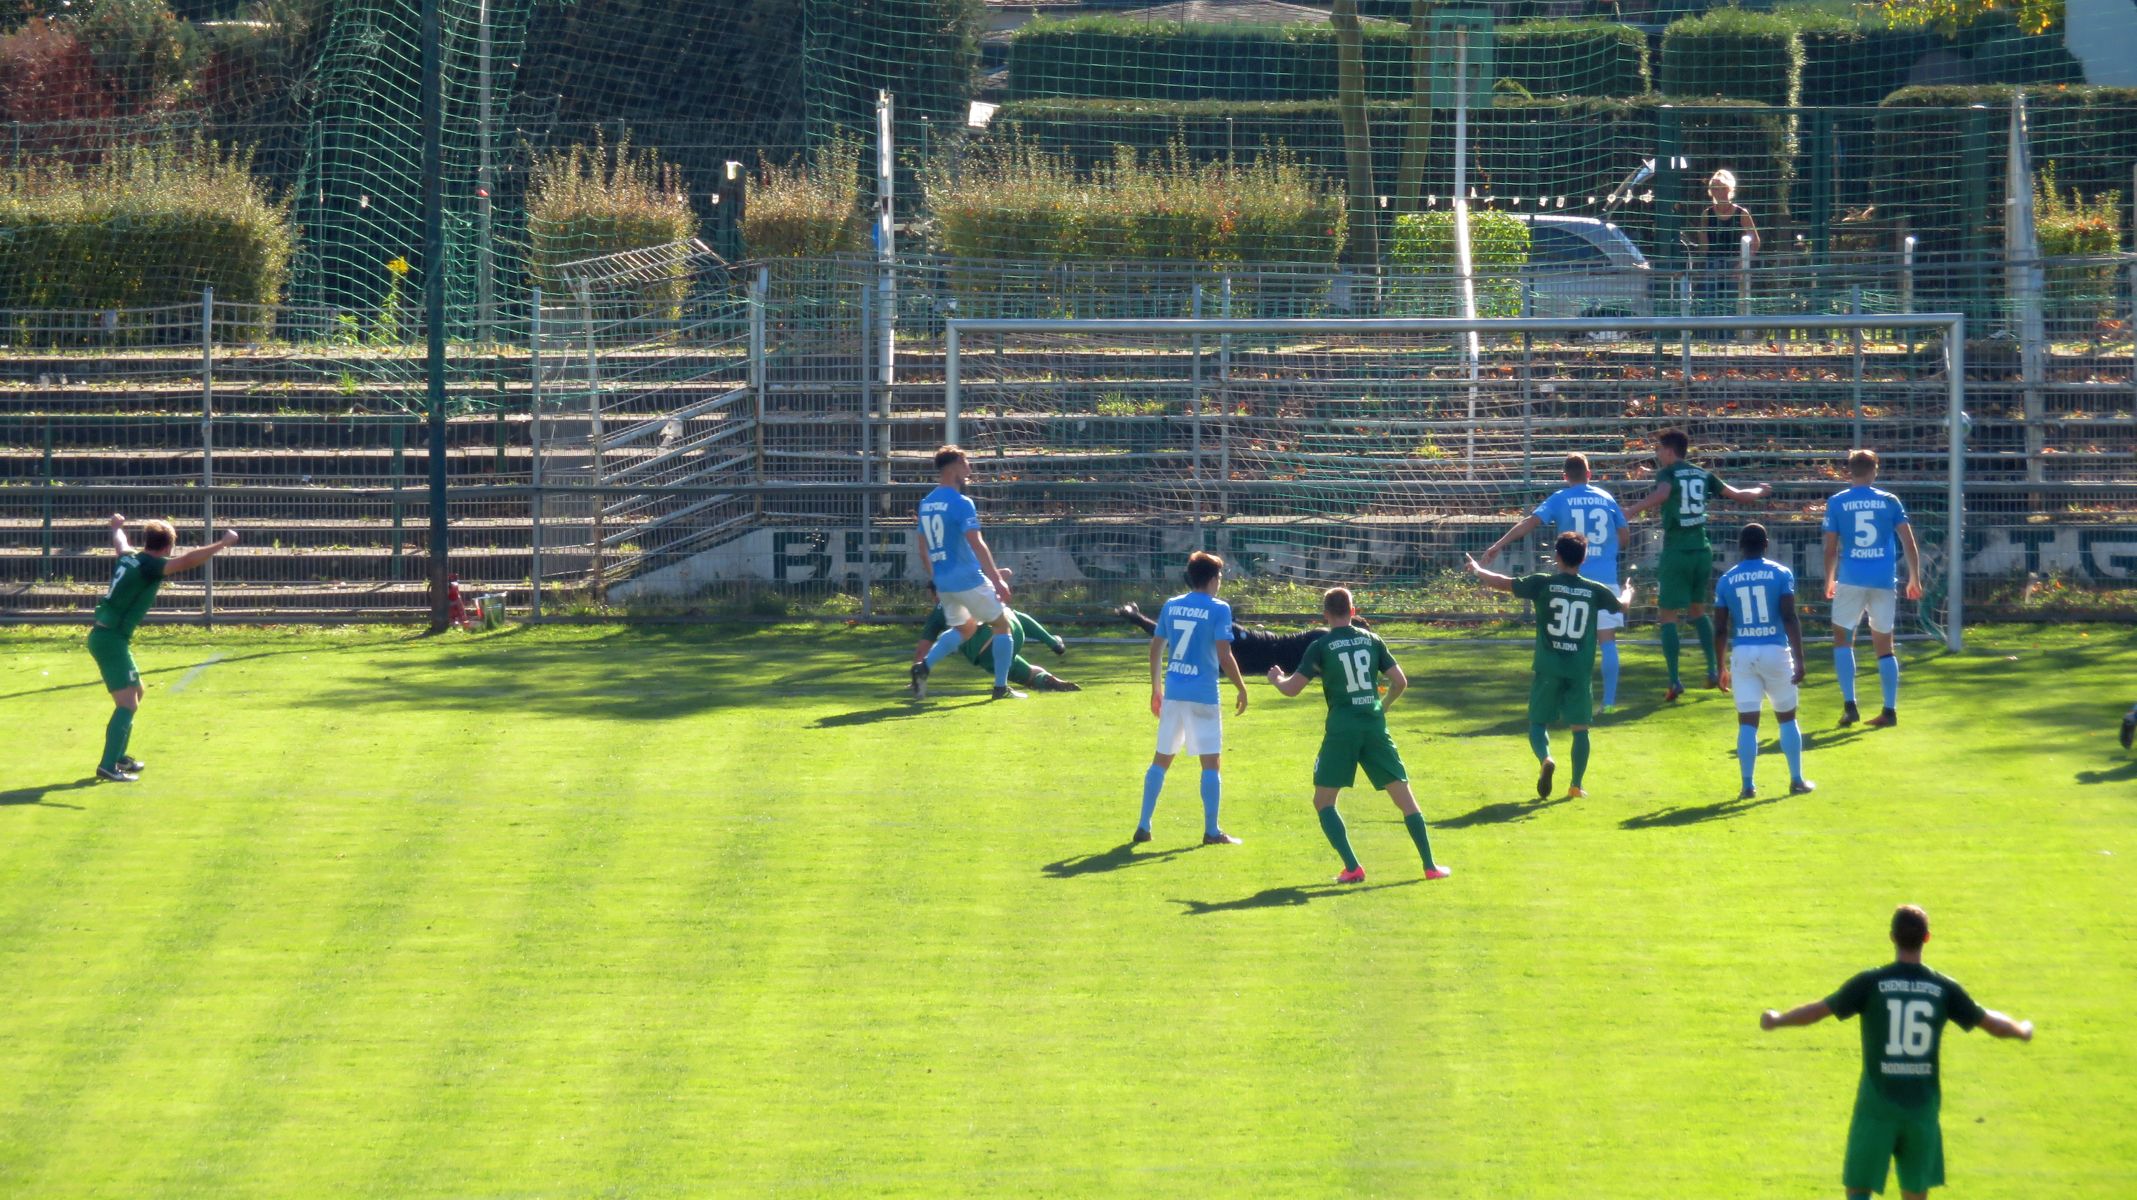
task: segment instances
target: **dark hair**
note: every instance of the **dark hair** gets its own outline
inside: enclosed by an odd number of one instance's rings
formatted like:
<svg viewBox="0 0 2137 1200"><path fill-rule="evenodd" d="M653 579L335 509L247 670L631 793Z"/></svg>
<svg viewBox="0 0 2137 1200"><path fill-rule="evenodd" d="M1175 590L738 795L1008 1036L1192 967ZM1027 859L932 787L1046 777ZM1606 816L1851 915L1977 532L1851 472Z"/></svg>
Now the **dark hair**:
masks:
<svg viewBox="0 0 2137 1200"><path fill-rule="evenodd" d="M1658 445L1670 448L1680 458L1688 455L1690 444L1688 434L1681 429L1669 429L1660 434L1657 439Z"/></svg>
<svg viewBox="0 0 2137 1200"><path fill-rule="evenodd" d="M1554 551L1558 560L1566 566L1577 567L1583 563L1587 555L1588 545L1586 538L1580 533L1568 531L1560 534L1554 544Z"/></svg>
<svg viewBox="0 0 2137 1200"><path fill-rule="evenodd" d="M1903 950L1919 951L1929 937L1929 922L1925 911L1917 905L1907 904L1896 908L1891 921L1890 930L1892 941Z"/></svg>
<svg viewBox="0 0 2137 1200"><path fill-rule="evenodd" d="M1355 610L1353 595L1349 589L1342 587L1334 587L1325 591L1323 599L1323 614L1333 617L1347 616Z"/></svg>
<svg viewBox="0 0 2137 1200"><path fill-rule="evenodd" d="M1585 454L1576 452L1567 455L1563 464L1562 473L1568 479L1587 480L1592 472L1589 461Z"/></svg>
<svg viewBox="0 0 2137 1200"><path fill-rule="evenodd" d="M1746 525L1739 534L1739 548L1747 556L1763 555L1769 545L1768 533L1762 524L1754 522Z"/></svg>
<svg viewBox="0 0 2137 1200"><path fill-rule="evenodd" d="M1199 589L1218 577L1225 568L1224 560L1217 555L1204 551L1196 551L1190 556L1186 570L1186 578L1190 587Z"/></svg>
<svg viewBox="0 0 2137 1200"><path fill-rule="evenodd" d="M934 467L939 471L954 463L965 462L969 460L965 451L954 445L944 445L937 450L933 458Z"/></svg>

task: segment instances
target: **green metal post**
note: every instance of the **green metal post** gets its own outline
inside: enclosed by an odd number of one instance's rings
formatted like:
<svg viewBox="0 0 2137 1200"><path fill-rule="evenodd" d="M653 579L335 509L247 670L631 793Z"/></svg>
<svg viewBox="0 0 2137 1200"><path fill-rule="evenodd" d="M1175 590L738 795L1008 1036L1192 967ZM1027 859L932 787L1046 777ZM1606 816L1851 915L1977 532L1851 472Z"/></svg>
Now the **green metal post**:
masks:
<svg viewBox="0 0 2137 1200"><path fill-rule="evenodd" d="M1813 110L1810 153L1811 178L1810 219L1812 227L1812 246L1815 262L1822 265L1829 257L1830 232L1835 204L1835 134L1833 113L1827 109Z"/></svg>
<svg viewBox="0 0 2137 1200"><path fill-rule="evenodd" d="M395 583L401 579L404 538L404 509L401 497L405 465L406 425L396 416L391 427L391 440L393 455L391 463L392 493L390 512L393 531L393 545L390 568L390 577Z"/></svg>
<svg viewBox="0 0 2137 1200"><path fill-rule="evenodd" d="M54 433L52 420L48 417L43 424L43 456L44 492L42 507L41 561L38 578L41 583L50 579L50 566L54 551L54 489L56 485L54 474Z"/></svg>
<svg viewBox="0 0 2137 1200"><path fill-rule="evenodd" d="M426 330L426 364L429 434L427 447L430 493L430 562L431 632L443 632L448 626L448 515L446 502L447 454L445 286L445 251L442 164L443 123L440 0L422 0L421 90L420 94L422 130L421 169L424 232L424 306Z"/></svg>

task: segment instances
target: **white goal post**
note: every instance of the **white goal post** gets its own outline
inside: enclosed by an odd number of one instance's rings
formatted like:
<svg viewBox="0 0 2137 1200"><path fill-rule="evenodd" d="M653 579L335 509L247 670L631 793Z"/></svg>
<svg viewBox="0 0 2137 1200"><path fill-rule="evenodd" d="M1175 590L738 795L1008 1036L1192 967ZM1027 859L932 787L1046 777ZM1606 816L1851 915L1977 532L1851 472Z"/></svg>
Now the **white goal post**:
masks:
<svg viewBox="0 0 2137 1200"><path fill-rule="evenodd" d="M1811 477L1809 463L1829 464L1852 447L1844 411L1835 420L1831 394L1846 395L1847 378L1828 378L1852 362L1854 437L1864 437L1865 411L1864 344L1872 331L1890 331L1883 361L1897 372L1885 386L1905 394L1921 437L1912 484L1918 496L1940 483L1944 504L1941 631L1924 611L1924 624L1955 652L1962 647L1964 606L1964 513L1968 419L1965 413L1965 317L1954 313L1559 318L1027 319L952 318L946 321L943 431L948 442L1069 419L1081 412L1017 410L1033 396L1110 387L1112 410L1134 420L1191 422L1195 530L1223 523L1205 508L1249 486L1255 465L1230 456L1205 471L1206 423L1223 432L1249 419L1261 421L1256 448L1281 443L1284 433L1248 399L1223 399L1220 389L1241 388L1240 347L1266 347L1270 362L1295 363L1311 355L1318 394L1357 395L1339 388L1347 371L1386 390L1418 347L1475 333L1486 343L1486 367L1522 384L1521 400L1477 416L1475 409L1409 413L1398 401L1377 401L1368 422L1392 442L1397 430L1424 433L1432 465L1423 473L1401 467L1413 506L1424 507L1467 482L1483 493L1507 487L1501 467L1478 456L1479 432L1534 431L1534 397L1586 387L1598 343L1654 347L1651 389L1681 398L1682 417L1669 418L1667 397L1636 427L1643 431L1661 423L1750 423L1771 411L1771 427L1797 435L1788 450L1772 452L1776 470L1801 462L1803 469L1779 482L1806 497L1812 487L1838 491L1831 468ZM1171 351L1184 358L1192 346L1192 377L1175 380L1186 406L1178 417L1149 416L1129 384L1112 383L1115 363ZM1604 435L1608 418L1560 411L1554 419L1566 437ZM1190 458L1182 445L1168 463L1156 452L1143 454L1142 472L1176 471ZM1431 436L1466 429L1467 456L1440 451ZM1552 352L1562 380L1536 375L1538 355ZM1755 333L1768 339L1754 350L1736 339ZM1795 394L1817 401L1790 408ZM1928 473L1941 456L1942 480ZM1853 346L1836 348L1835 334Z"/></svg>

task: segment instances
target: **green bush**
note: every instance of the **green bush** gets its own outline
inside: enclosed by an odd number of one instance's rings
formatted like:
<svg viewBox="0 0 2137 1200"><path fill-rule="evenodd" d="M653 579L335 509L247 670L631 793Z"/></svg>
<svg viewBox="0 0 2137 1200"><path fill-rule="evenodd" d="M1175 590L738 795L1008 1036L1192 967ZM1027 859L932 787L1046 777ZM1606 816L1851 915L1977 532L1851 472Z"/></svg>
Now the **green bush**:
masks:
<svg viewBox="0 0 2137 1200"><path fill-rule="evenodd" d="M2041 252L2047 258L2114 256L2121 249L2121 191L2109 191L2088 199L2073 188L2066 193L2057 183L2056 164L2050 163L2040 174L2035 183L2035 221ZM2117 305L2117 268L2111 264L2051 263L2045 270L2049 318L2065 326L2074 322L2094 322L2113 313Z"/></svg>
<svg viewBox="0 0 2137 1200"><path fill-rule="evenodd" d="M1096 97L1131 100L1206 100L1273 101L1325 99L1336 95L1336 45L1333 28L1324 22L1283 25L1187 25L1114 16L1084 16L1066 20L1036 19L1015 32L1009 47L1009 96L1011 100L1044 97ZM1384 22L1363 23L1368 95L1385 99L1407 96L1411 90L1407 26Z"/></svg>
<svg viewBox="0 0 2137 1200"><path fill-rule="evenodd" d="M837 139L817 151L810 161L780 166L766 161L759 169L755 186L749 192L741 223L742 241L750 257L818 257L859 249L865 244L866 225L861 207L860 147L850 139Z"/></svg>
<svg viewBox="0 0 2137 1200"><path fill-rule="evenodd" d="M1924 30L1886 27L1876 18L1816 9L1799 8L1776 10L1797 27L1802 47L1801 104L1811 107L1874 106L1895 89L1904 86L1918 60L1943 40Z"/></svg>
<svg viewBox="0 0 2137 1200"><path fill-rule="evenodd" d="M1345 236L1342 194L1280 153L1240 165L1191 161L1179 146L1152 156L1122 148L1109 163L1089 169L1021 144L976 155L954 175L936 170L926 182L938 249L951 257L975 260L1067 261L1077 260L1326 265L1339 260Z"/></svg>
<svg viewBox="0 0 2137 1200"><path fill-rule="evenodd" d="M1545 20L1502 26L1496 30L1497 73L1503 79L1510 79L1534 96L1634 97L1651 90L1646 36L1631 26L1598 21Z"/></svg>
<svg viewBox="0 0 2137 1200"><path fill-rule="evenodd" d="M1876 118L1873 199L1882 211L1909 220L1926 253L1982 247L1981 238L2001 225L2009 106L2015 86L1905 88L1886 98ZM2097 195L2128 186L2130 162L2137 161L2137 89L2080 87L2026 88L2033 160L2059 163L2059 186Z"/></svg>
<svg viewBox="0 0 2137 1200"><path fill-rule="evenodd" d="M1450 209L1400 215L1396 220L1389 258L1395 267L1434 278L1419 285L1398 280L1398 287L1416 287L1420 294L1399 306L1423 315L1461 316L1458 284L1450 287L1449 280L1458 277L1454 214ZM1531 242L1529 223L1504 212L1473 211L1469 217L1471 249L1478 315L1484 317L1518 316L1521 308L1520 281L1513 276L1528 264Z"/></svg>
<svg viewBox="0 0 2137 1200"><path fill-rule="evenodd" d="M1803 48L1794 23L1785 16L1728 8L1672 22L1663 35L1657 85L1664 94L1686 97L1719 97L1754 101L1778 107L1795 107L1801 94Z"/></svg>
<svg viewBox="0 0 2137 1200"><path fill-rule="evenodd" d="M673 245L697 237L698 223L679 172L650 151L633 150L627 137L613 148L599 142L537 156L530 167L527 200L531 282L545 289L562 292L570 285L559 269L572 262L608 254ZM671 255L673 262L653 270L652 276L636 286L626 304L642 315L665 315L677 310L687 294L686 253L678 249Z"/></svg>
<svg viewBox="0 0 2137 1200"><path fill-rule="evenodd" d="M260 307L260 325L249 332L265 336L269 309L282 299L295 239L288 213L253 176L249 156L204 142L187 145L121 149L88 169L57 161L18 163L0 175L0 307L87 310L196 305L204 287L214 287L221 302Z"/></svg>

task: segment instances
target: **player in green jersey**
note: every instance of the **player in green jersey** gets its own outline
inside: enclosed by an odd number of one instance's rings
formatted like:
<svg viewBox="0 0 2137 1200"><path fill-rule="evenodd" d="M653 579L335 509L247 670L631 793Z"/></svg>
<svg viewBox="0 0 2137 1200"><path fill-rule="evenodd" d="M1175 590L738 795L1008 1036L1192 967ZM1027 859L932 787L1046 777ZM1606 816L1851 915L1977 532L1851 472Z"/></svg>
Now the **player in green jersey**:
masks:
<svg viewBox="0 0 2137 1200"><path fill-rule="evenodd" d="M1561 718L1571 727L1573 740L1572 777L1568 798L1586 797L1582 785L1590 754L1589 730L1593 715L1591 684L1597 649L1597 615L1602 612L1623 613L1623 603L1614 589L1578 574L1588 548L1584 536L1570 531L1560 534L1553 546L1559 570L1515 578L1489 571L1466 555L1468 569L1485 585L1533 602L1537 630L1533 660L1533 680L1528 712L1530 744L1541 766L1536 786L1539 798L1549 798L1556 765L1550 754L1548 725Z"/></svg>
<svg viewBox="0 0 2137 1200"><path fill-rule="evenodd" d="M1009 674L1010 683L1037 688L1042 691L1073 692L1082 690L1079 685L1053 675L1025 659L1021 653L1026 644L1034 641L1047 646L1058 656L1066 654L1066 644L1028 614L1010 610L1012 645L1015 652ZM981 626L975 634L959 645L957 652L977 669L991 672L991 639L996 636L990 627ZM924 661L927 651L949 626L945 610L938 602L925 621L914 655L914 662ZM931 581L927 586L931 599L937 593ZM1005 578L1012 573L1005 567L1001 572Z"/></svg>
<svg viewBox="0 0 2137 1200"><path fill-rule="evenodd" d="M1322 678L1328 710L1322 743L1313 768L1314 804L1324 833L1345 864L1337 883L1363 882L1366 876L1353 851L1336 804L1339 791L1354 784L1358 767L1362 766L1372 787L1386 791L1403 815L1404 823L1419 853L1428 880L1447 878L1452 870L1435 862L1424 820L1407 781L1407 771L1386 727L1385 711L1407 688L1407 678L1377 633L1354 625L1355 611L1352 592L1339 586L1324 593L1324 614L1330 628L1306 649L1296 674L1272 665L1267 678L1284 696L1296 697L1314 677ZM1389 677L1385 697L1379 691L1379 676Z"/></svg>
<svg viewBox="0 0 2137 1200"><path fill-rule="evenodd" d="M104 750L95 774L100 779L115 782L135 782L144 764L126 754L133 720L145 692L130 650L130 640L166 577L196 568L240 539L236 531L226 530L218 541L174 556L175 531L167 521L148 521L142 526L142 546L136 549L127 538L124 515L114 513L110 519L112 545L120 558L105 598L97 605L87 645L115 705L106 730Z"/></svg>
<svg viewBox="0 0 2137 1200"><path fill-rule="evenodd" d="M1829 997L1783 1012L1764 1010L1759 1021L1763 1030L1814 1024L1829 1015L1844 1020L1860 1014L1863 1066L1844 1159L1843 1185L1851 1199L1883 1192L1890 1164L1897 1159L1901 1191L1906 1200L1919 1200L1945 1182L1940 1123L1939 1053L1942 1033L1947 1020L1968 1031L1978 1027L1999 1038L2033 1039L2034 1025L1979 1006L1959 983L1923 965L1922 949L1929 937L1928 917L1920 907L1903 904L1893 914L1889 934L1897 952L1893 964L1856 974Z"/></svg>
<svg viewBox="0 0 2137 1200"><path fill-rule="evenodd" d="M1713 585L1713 553L1707 530L1709 506L1718 495L1742 504L1769 496L1772 488L1764 483L1741 489L1725 484L1717 474L1687 461L1690 443L1686 432L1671 428L1657 438L1655 489L1624 511L1628 518L1659 509L1664 539L1658 571L1658 620L1669 682L1664 701L1675 701L1684 691L1680 676L1680 616L1688 615L1705 657L1707 687L1720 686L1713 622L1706 612Z"/></svg>

